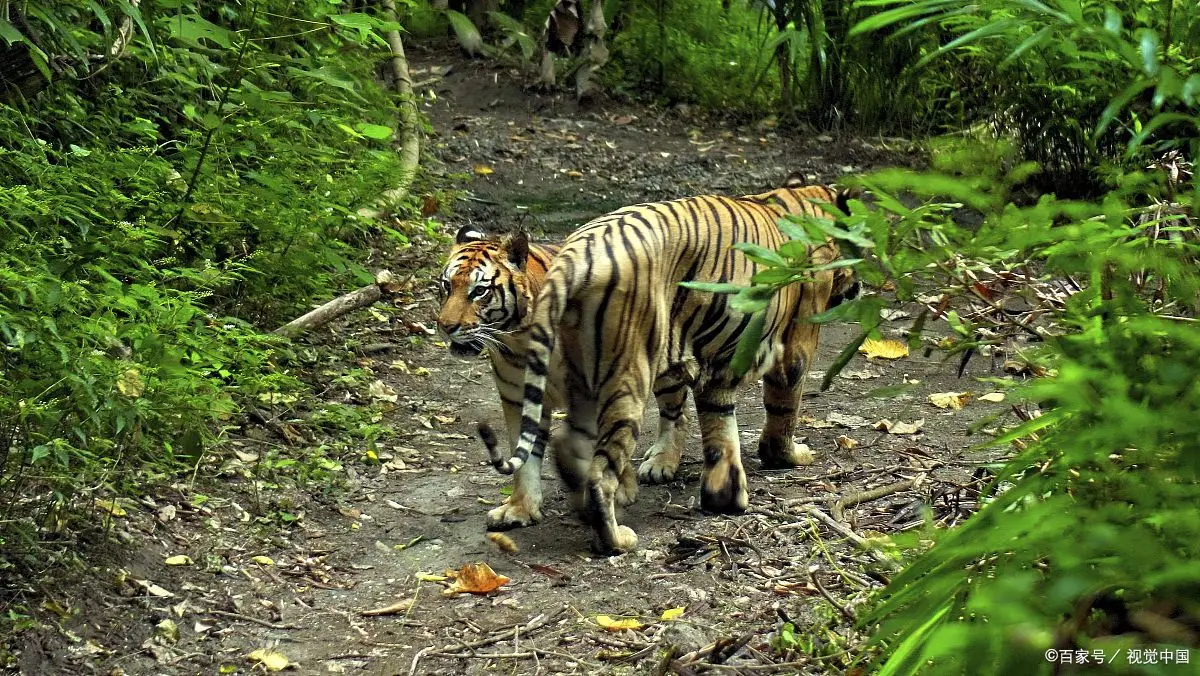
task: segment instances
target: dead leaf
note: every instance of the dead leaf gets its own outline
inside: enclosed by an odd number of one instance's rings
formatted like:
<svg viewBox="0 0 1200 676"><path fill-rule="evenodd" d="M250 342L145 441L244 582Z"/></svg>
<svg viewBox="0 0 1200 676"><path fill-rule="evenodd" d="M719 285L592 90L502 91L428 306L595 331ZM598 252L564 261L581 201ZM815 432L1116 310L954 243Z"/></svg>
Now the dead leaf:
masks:
<svg viewBox="0 0 1200 676"><path fill-rule="evenodd" d="M874 429L886 432L890 434L901 435L915 434L920 431L923 424L923 419L919 419L910 423L901 422L901 421L894 422L888 419L883 419L874 424Z"/></svg>
<svg viewBox="0 0 1200 676"><path fill-rule="evenodd" d="M494 170L490 167L486 165L482 164L476 164L473 168L473 172L478 176L487 176L493 174Z"/></svg>
<svg viewBox="0 0 1200 676"><path fill-rule="evenodd" d="M424 194L422 198L421 217L428 217L438 213L440 206L437 196L430 194Z"/></svg>
<svg viewBox="0 0 1200 676"><path fill-rule="evenodd" d="M234 449L235 454L241 462L250 463L256 462L259 458L258 454L251 452L246 452Z"/></svg>
<svg viewBox="0 0 1200 676"><path fill-rule="evenodd" d="M176 507L173 505L166 505L158 510L157 517L160 522L166 523L176 518Z"/></svg>
<svg viewBox="0 0 1200 676"><path fill-rule="evenodd" d="M911 314L903 310L887 308L880 310L881 318L888 321L893 321L911 317Z"/></svg>
<svg viewBox="0 0 1200 676"><path fill-rule="evenodd" d="M851 429L859 428L867 425L869 421L865 418L860 416L848 414L843 414L835 412L830 412L826 417L826 421L830 423Z"/></svg>
<svg viewBox="0 0 1200 676"><path fill-rule="evenodd" d="M859 348L859 352L863 353L867 358L898 359L905 357L909 354L908 347L904 342L893 339L884 339L880 340L866 339Z"/></svg>
<svg viewBox="0 0 1200 676"><path fill-rule="evenodd" d="M535 563L526 565L535 572L556 579L569 580L570 576L548 565Z"/></svg>
<svg viewBox="0 0 1200 676"><path fill-rule="evenodd" d="M261 555L250 558L255 563L266 566L272 566L276 563L269 557Z"/></svg>
<svg viewBox="0 0 1200 676"><path fill-rule="evenodd" d="M414 599L402 599L383 607L362 611L360 615L367 616L381 616L398 614L408 612L412 605Z"/></svg>
<svg viewBox="0 0 1200 676"><path fill-rule="evenodd" d="M508 553L517 553L519 549L515 542L506 534L497 532L490 532L485 536L502 551Z"/></svg>
<svg viewBox="0 0 1200 676"><path fill-rule="evenodd" d="M843 369L838 375L839 378L854 380L862 380L880 377L883 374L868 369L860 370Z"/></svg>
<svg viewBox="0 0 1200 676"><path fill-rule="evenodd" d="M1005 393L997 392L989 393L979 397L979 401L984 401L992 403L999 403L1004 401L1006 397Z"/></svg>
<svg viewBox="0 0 1200 676"><path fill-rule="evenodd" d="M171 556L165 559L165 565L170 566L185 566L192 565L193 561L189 556L183 555L174 555L176 556Z"/></svg>
<svg viewBox="0 0 1200 676"><path fill-rule="evenodd" d="M418 580L428 582L441 582L449 579L448 576L435 574L427 572L420 571L415 574L415 576ZM386 545L384 545L384 546L386 550Z"/></svg>
<svg viewBox="0 0 1200 676"><path fill-rule="evenodd" d="M608 615L597 615L595 618L596 623L602 628L611 631L638 630L644 627L636 618L614 618Z"/></svg>
<svg viewBox="0 0 1200 676"><path fill-rule="evenodd" d="M947 392L930 394L928 398L931 404L941 409L961 410L971 398L972 394L968 392Z"/></svg>
<svg viewBox="0 0 1200 676"><path fill-rule="evenodd" d="M173 593L147 580L136 580L135 578L134 582L145 590L149 595L160 598L170 598L174 596Z"/></svg>
<svg viewBox="0 0 1200 676"><path fill-rule="evenodd" d="M859 443L858 441L845 435L841 435L836 438L836 442L839 447L846 450L850 450L856 447Z"/></svg>
<svg viewBox="0 0 1200 676"><path fill-rule="evenodd" d="M245 656L251 661L257 664L260 664L270 671L280 671L287 668L290 664L289 659L281 652L273 650L258 649Z"/></svg>
<svg viewBox="0 0 1200 676"><path fill-rule="evenodd" d="M156 625L156 634L171 644L177 643L180 637L178 626L174 621L168 618L161 621Z"/></svg>
<svg viewBox="0 0 1200 676"><path fill-rule="evenodd" d="M627 125L632 123L637 118L631 115L621 115L623 116L616 117L613 121L614 124L619 125Z"/></svg>
<svg viewBox="0 0 1200 676"><path fill-rule="evenodd" d="M440 424L447 425L457 422L458 418L456 416L452 416L434 415L433 419L440 423Z"/></svg>
<svg viewBox="0 0 1200 676"><path fill-rule="evenodd" d="M577 170L570 170L566 172L566 176L573 178L583 178L583 173Z"/></svg>
<svg viewBox="0 0 1200 676"><path fill-rule="evenodd" d="M394 403L398 402L398 396L395 390L380 380L376 379L368 386L368 394L372 399Z"/></svg>
<svg viewBox="0 0 1200 676"><path fill-rule="evenodd" d="M448 571L455 580L447 589L443 590L443 595L453 596L462 593L486 594L495 591L509 582L510 578L496 573L485 563L474 563L465 565L457 571Z"/></svg>
<svg viewBox="0 0 1200 676"><path fill-rule="evenodd" d="M663 611L660 617L660 621L670 621L676 619L684 614L685 610L685 607L678 607L674 608L670 608Z"/></svg>

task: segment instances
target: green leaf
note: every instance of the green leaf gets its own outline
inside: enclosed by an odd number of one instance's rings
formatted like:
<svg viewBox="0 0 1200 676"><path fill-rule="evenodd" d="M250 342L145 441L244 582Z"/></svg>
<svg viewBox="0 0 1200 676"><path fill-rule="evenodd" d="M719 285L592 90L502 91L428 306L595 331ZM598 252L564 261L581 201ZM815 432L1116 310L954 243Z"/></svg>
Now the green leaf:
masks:
<svg viewBox="0 0 1200 676"><path fill-rule="evenodd" d="M143 20L141 13L138 7L130 3L129 0L118 0L118 5L122 12L134 21L145 38L150 49L152 55L157 56L153 39Z"/></svg>
<svg viewBox="0 0 1200 676"><path fill-rule="evenodd" d="M731 362L731 367L736 374L740 376L745 374L753 367L756 355L760 346L765 322L765 312L759 312L754 314L740 338Z"/></svg>
<svg viewBox="0 0 1200 676"><path fill-rule="evenodd" d="M1139 42L1142 69L1146 76L1153 77L1158 74L1159 66L1158 58L1159 42L1158 36L1154 31L1144 30L1141 33L1141 38Z"/></svg>
<svg viewBox="0 0 1200 676"><path fill-rule="evenodd" d="M754 286L748 288L744 288L732 298L729 305L732 310L746 314L752 314L760 312L768 306L776 291L772 286Z"/></svg>
<svg viewBox="0 0 1200 676"><path fill-rule="evenodd" d="M475 55L483 51L483 40L478 30L467 16L454 10L444 10L461 47L469 54Z"/></svg>
<svg viewBox="0 0 1200 676"><path fill-rule="evenodd" d="M208 41L229 50L233 45L236 34L225 28L212 23L198 14L179 14L169 18L166 22L171 37L192 47L205 48L203 41Z"/></svg>
<svg viewBox="0 0 1200 676"><path fill-rule="evenodd" d="M827 370L820 387L820 391L826 391L831 385L834 377L843 370L856 353L858 349L869 335L869 330L862 330L859 335L844 347Z"/></svg>
<svg viewBox="0 0 1200 676"><path fill-rule="evenodd" d="M0 38L3 38L8 45L26 42L24 36L12 24L0 18Z"/></svg>
<svg viewBox="0 0 1200 676"><path fill-rule="evenodd" d="M750 242L741 242L734 245L733 248L742 252L749 259L760 264L777 267L788 267L788 262L775 251Z"/></svg>
<svg viewBox="0 0 1200 676"><path fill-rule="evenodd" d="M739 292L748 287L740 285L729 283L699 282L695 281L685 281L678 284L683 287L694 290L715 293L727 294Z"/></svg>
<svg viewBox="0 0 1200 676"><path fill-rule="evenodd" d="M359 123L354 127L366 137L379 140L384 140L392 138L393 131L390 127L367 123Z"/></svg>

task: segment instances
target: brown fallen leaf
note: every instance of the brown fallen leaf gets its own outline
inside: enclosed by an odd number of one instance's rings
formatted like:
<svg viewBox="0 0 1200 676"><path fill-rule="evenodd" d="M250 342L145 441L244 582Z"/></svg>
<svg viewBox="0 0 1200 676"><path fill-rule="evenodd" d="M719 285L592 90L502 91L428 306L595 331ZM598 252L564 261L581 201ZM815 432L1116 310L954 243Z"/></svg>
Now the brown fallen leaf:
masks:
<svg viewBox="0 0 1200 676"><path fill-rule="evenodd" d="M866 339L859 348L859 352L863 353L868 359L874 358L891 359L899 359L907 356L909 352L907 344L901 341L893 339L884 339L880 340Z"/></svg>
<svg viewBox="0 0 1200 676"><path fill-rule="evenodd" d="M836 438L836 442L839 447L845 450L850 450L854 448L858 445L858 441L845 435L841 435Z"/></svg>
<svg viewBox="0 0 1200 676"><path fill-rule="evenodd" d="M440 208L439 200L435 195L429 194L422 195L421 217L428 217L437 213Z"/></svg>
<svg viewBox="0 0 1200 676"><path fill-rule="evenodd" d="M386 606L363 611L359 614L363 616L381 616L398 614L408 612L412 605L414 599L402 599Z"/></svg>
<svg viewBox="0 0 1200 676"><path fill-rule="evenodd" d="M490 532L485 536L502 551L508 553L517 553L519 549L515 542L506 534L498 532Z"/></svg>
<svg viewBox="0 0 1200 676"><path fill-rule="evenodd" d="M972 396L970 392L947 392L930 394L928 398L931 404L942 409L960 410L965 406Z"/></svg>
<svg viewBox="0 0 1200 676"><path fill-rule="evenodd" d="M486 594L495 591L509 582L510 578L496 573L485 563L473 563L465 565L457 571L447 571L447 575L454 578L453 583L446 589L442 591L443 595L453 596L462 593Z"/></svg>
<svg viewBox="0 0 1200 676"><path fill-rule="evenodd" d="M570 576L549 565L534 563L536 564L527 564L527 567L536 572L551 578L565 580L571 580Z"/></svg>

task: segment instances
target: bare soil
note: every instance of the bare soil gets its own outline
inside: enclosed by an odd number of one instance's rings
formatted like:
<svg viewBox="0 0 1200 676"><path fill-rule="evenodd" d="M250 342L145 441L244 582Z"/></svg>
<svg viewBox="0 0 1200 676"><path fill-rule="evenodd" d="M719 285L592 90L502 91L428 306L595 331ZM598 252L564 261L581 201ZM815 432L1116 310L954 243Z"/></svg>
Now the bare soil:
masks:
<svg viewBox="0 0 1200 676"><path fill-rule="evenodd" d="M488 466L471 430L478 419L503 424L486 361L455 358L414 322L430 325L437 305L428 273L444 246L428 243L387 257L380 264L414 274L415 286L405 300L309 336L315 396L321 401L374 407L383 436L372 446L345 438L328 478L271 482L261 465L321 442L338 447L336 430L316 439L295 421L305 414L281 404L264 407L261 421L232 431L229 446L192 482L156 491L115 522L113 535L127 542L110 564L85 572L82 583L46 591L62 613L41 608L42 629L26 633L18 671L29 674L246 674L264 670L246 657L257 648L281 651L297 673L431 674L843 673L863 655L863 638L850 619L864 614L863 602L895 572L888 555L848 540L844 531L866 540L920 527L925 517L952 524L972 511L980 484L972 475L985 456L969 449L984 438L967 433L972 425L1006 406L972 400L962 411L935 408L927 395L951 391L989 392L975 377L1004 375L979 358L961 376L935 352L893 360L854 359L826 392L818 392L821 373L857 331L857 326L827 326L806 399L804 441L816 453L813 465L790 471L763 471L753 453L763 416L760 384L746 388L739 411L751 491L750 514L714 517L695 508L700 461L697 432L677 482L643 488L624 520L640 534L636 553L599 559L588 551L589 533L569 511L557 477L547 468L543 523L507 533L519 551L507 554L485 538L484 517L508 483ZM417 81L452 67L426 94L425 109L433 125L427 166L460 182L466 197L438 216L449 233L465 222L493 231L523 226L549 239L607 210L630 203L708 192L749 193L776 186L790 170L808 171L814 180L915 161L908 144L897 140L836 138L782 131L768 121L744 125L603 99L582 107L566 97L524 92L519 76L501 66L419 51L413 57ZM419 578L483 561L512 581L489 595L443 596L444 583ZM916 434L891 434L872 427L882 419L922 423ZM843 508L836 501L902 482L898 491ZM601 627L598 616L637 619L640 628L614 631ZM406 601L395 614L364 617L361 613ZM190 556L192 565L165 566L167 556ZM909 321L897 316L886 331L900 335ZM785 621L795 626L795 640L777 638ZM661 619L674 607L684 609L677 619Z"/></svg>

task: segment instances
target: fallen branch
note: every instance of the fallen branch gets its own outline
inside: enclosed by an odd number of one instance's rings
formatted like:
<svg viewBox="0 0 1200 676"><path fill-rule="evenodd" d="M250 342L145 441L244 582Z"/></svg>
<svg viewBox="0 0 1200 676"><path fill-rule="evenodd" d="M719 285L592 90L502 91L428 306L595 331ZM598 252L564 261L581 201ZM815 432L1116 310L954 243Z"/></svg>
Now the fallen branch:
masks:
<svg viewBox="0 0 1200 676"><path fill-rule="evenodd" d="M276 334L291 337L325 324L352 311L367 307L384 297L389 296L399 290L400 286L389 271L383 270L376 274L376 283L361 288L332 300L275 330Z"/></svg>
<svg viewBox="0 0 1200 676"><path fill-rule="evenodd" d="M857 620L853 612L843 605L829 593L819 581L816 576L816 568L809 569L809 577L811 582L820 594L848 620L853 623Z"/></svg>
<svg viewBox="0 0 1200 676"><path fill-rule="evenodd" d="M238 613L211 609L203 612L208 614L241 621L249 622L272 629L285 630L298 629L299 627L289 624L276 624L269 621Z"/></svg>
<svg viewBox="0 0 1200 676"><path fill-rule="evenodd" d="M901 567L899 563L883 554L870 545L868 541L818 508L810 507L804 509L804 513L812 516L839 534L855 543L858 547L870 554L876 561L893 570L897 570Z"/></svg>
<svg viewBox="0 0 1200 676"><path fill-rule="evenodd" d="M832 506L833 517L839 521L843 520L845 508L872 501L897 493L918 487L926 475L922 473L913 478L856 493L837 500Z"/></svg>

